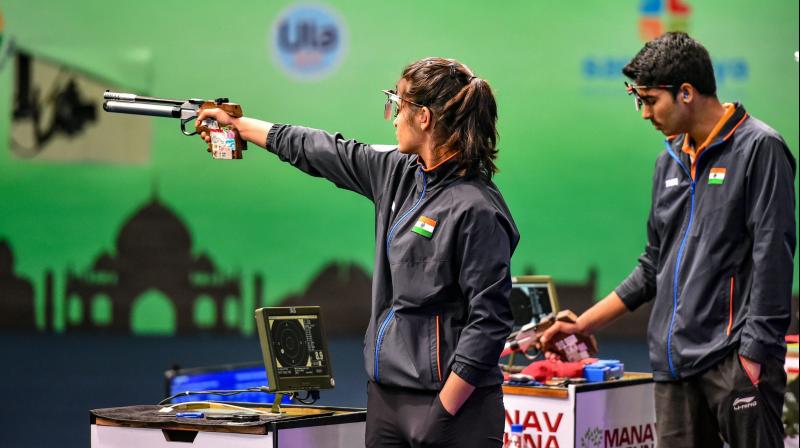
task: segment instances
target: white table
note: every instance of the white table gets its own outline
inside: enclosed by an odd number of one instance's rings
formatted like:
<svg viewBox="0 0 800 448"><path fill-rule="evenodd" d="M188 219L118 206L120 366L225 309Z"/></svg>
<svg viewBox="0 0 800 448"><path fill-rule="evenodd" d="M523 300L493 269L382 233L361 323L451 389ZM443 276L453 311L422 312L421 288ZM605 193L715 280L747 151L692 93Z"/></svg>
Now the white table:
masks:
<svg viewBox="0 0 800 448"><path fill-rule="evenodd" d="M510 424L519 423L525 426L524 434L530 446L538 448L582 448L623 447L650 448L656 446L655 414L652 375L627 372L621 380L600 383L552 387L504 386L504 401L506 412L506 434L510 434Z"/></svg>

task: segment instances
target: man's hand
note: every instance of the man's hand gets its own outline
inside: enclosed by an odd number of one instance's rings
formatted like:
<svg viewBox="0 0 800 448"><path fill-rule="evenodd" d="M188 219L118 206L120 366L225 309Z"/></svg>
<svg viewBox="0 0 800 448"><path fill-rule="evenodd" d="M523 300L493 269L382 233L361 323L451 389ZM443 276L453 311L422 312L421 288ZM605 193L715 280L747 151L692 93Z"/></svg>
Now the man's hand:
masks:
<svg viewBox="0 0 800 448"><path fill-rule="evenodd" d="M574 334L585 334L578 322L572 323L561 321L557 321L544 332L537 343L537 347L541 349L548 346L548 342L554 339L559 339ZM545 352L545 356L549 359L559 358L557 354L549 351Z"/></svg>
<svg viewBox="0 0 800 448"><path fill-rule="evenodd" d="M761 370L761 364L755 361L749 359L739 354L739 356L742 366L753 384L757 384L760 378Z"/></svg>
<svg viewBox="0 0 800 448"><path fill-rule="evenodd" d="M545 331L540 339L540 343L539 347L546 347L546 344L560 334L566 336L576 334L588 335L608 324L614 320L628 312L628 310L616 292L612 292L602 300L598 302L578 317L575 323L561 322L557 322ZM545 353L548 358L558 357L554 353Z"/></svg>

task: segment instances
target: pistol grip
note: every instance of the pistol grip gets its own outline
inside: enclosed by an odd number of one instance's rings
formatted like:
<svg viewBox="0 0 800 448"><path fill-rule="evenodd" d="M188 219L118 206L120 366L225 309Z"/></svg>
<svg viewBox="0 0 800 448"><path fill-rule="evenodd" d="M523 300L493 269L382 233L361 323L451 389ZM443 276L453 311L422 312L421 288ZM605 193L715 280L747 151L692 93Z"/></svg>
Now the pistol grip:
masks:
<svg viewBox="0 0 800 448"><path fill-rule="evenodd" d="M218 103L211 101L206 101L199 108L200 111L213 108L219 108L233 118L239 118L243 116L242 107L236 103ZM241 152L247 149L246 141L242 139L237 129L234 129L234 134L235 146L232 152L232 159L242 159L244 154ZM197 132L207 132L210 130L205 126L202 125L197 128ZM210 154L212 151L212 143L209 142L207 150Z"/></svg>
<svg viewBox="0 0 800 448"><path fill-rule="evenodd" d="M199 135L202 132L210 133L210 128L202 124L198 125L200 126L196 126L196 131ZM212 144L210 140L208 143L207 151L210 153L212 152Z"/></svg>
<svg viewBox="0 0 800 448"><path fill-rule="evenodd" d="M235 145L234 158L241 159L242 157L242 151L247 150L247 144L245 140L240 137L238 130L235 130Z"/></svg>
<svg viewBox="0 0 800 448"><path fill-rule="evenodd" d="M222 104L215 104L215 106L220 108L233 118L239 118L243 116L242 107L236 103L224 103ZM238 131L239 130L234 130L235 148L233 155L233 159L242 159L243 155L242 151L247 149L246 141L242 139Z"/></svg>

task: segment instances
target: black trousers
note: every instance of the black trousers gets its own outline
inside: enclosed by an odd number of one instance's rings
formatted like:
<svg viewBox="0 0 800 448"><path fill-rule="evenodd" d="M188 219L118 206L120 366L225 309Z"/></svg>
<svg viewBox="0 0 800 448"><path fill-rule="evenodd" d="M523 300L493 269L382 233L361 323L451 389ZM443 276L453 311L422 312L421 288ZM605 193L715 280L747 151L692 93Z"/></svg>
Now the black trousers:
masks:
<svg viewBox="0 0 800 448"><path fill-rule="evenodd" d="M659 447L688 447L709 448L722 447L724 440L733 448L756 447L760 448L783 447L783 425L781 419L786 383L786 376L783 365L779 360L771 358L762 365L760 378L751 380L745 371L735 350L707 372L678 381L655 383L655 400L657 427L657 442Z"/></svg>
<svg viewBox="0 0 800 448"><path fill-rule="evenodd" d="M501 385L476 388L455 416L450 415L444 408L435 392L420 391L391 387L369 382L366 430L366 448L389 447L438 447L481 448L502 446L504 426L504 410Z"/></svg>

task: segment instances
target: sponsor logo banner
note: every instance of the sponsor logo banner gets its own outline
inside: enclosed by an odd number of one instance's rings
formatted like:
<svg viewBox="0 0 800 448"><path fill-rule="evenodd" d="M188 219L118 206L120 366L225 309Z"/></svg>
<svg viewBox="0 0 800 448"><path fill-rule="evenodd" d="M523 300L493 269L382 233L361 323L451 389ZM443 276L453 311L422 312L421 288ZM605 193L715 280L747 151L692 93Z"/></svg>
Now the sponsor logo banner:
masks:
<svg viewBox="0 0 800 448"><path fill-rule="evenodd" d="M270 49L277 65L291 77L298 80L313 81L325 78L332 74L342 61L347 50L347 33L345 23L334 10L326 6L299 4L290 6L281 13L273 24L269 42Z"/></svg>

